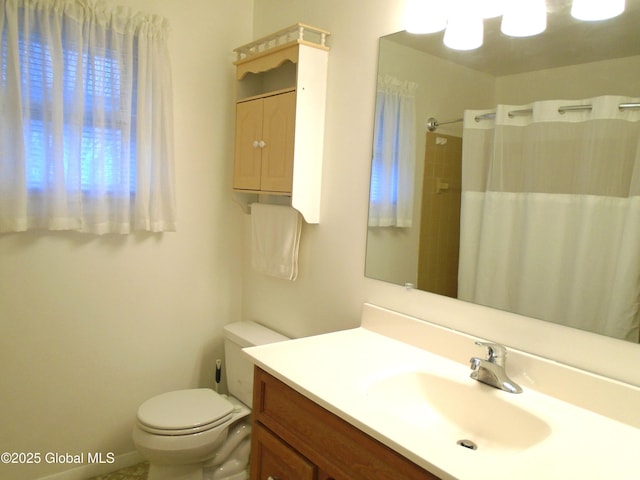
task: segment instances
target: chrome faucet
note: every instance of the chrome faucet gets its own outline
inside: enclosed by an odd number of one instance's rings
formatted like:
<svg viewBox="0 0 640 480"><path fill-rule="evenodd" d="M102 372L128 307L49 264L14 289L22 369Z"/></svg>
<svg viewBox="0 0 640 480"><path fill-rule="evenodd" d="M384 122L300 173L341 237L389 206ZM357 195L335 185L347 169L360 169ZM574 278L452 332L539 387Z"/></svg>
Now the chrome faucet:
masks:
<svg viewBox="0 0 640 480"><path fill-rule="evenodd" d="M511 393L522 393L522 388L508 377L505 369L506 353L506 349L504 346L492 343L482 342L476 341L476 345L488 348L488 357L485 359L474 357L470 359L472 371L470 375L471 378L491 386L505 391Z"/></svg>

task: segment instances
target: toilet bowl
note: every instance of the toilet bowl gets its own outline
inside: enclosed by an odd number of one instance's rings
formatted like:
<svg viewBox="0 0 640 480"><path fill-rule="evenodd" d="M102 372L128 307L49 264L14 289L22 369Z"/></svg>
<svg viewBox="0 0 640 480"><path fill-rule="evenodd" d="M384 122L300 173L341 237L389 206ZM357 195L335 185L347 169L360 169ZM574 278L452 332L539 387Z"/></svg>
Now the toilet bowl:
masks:
<svg viewBox="0 0 640 480"><path fill-rule="evenodd" d="M281 341L287 338L254 322L236 322L225 327L225 358L230 395L221 395L211 389L205 388L181 390L160 394L144 402L138 409L132 437L137 450L150 464L148 480L204 480L244 480L248 478L248 469L251 427L249 417L252 398L253 366L240 350L245 347Z"/></svg>

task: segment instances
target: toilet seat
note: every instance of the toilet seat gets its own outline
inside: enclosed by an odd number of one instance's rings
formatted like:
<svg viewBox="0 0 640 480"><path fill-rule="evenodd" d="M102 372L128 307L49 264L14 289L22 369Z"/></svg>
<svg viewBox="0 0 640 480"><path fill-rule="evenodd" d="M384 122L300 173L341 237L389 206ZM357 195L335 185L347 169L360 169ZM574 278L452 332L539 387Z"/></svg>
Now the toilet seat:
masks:
<svg viewBox="0 0 640 480"><path fill-rule="evenodd" d="M139 408L137 414L138 424L142 430L159 435L175 436L180 435L189 435L209 430L231 420L234 407L229 401L210 389L190 389L170 392L158 395L144 402Z"/></svg>

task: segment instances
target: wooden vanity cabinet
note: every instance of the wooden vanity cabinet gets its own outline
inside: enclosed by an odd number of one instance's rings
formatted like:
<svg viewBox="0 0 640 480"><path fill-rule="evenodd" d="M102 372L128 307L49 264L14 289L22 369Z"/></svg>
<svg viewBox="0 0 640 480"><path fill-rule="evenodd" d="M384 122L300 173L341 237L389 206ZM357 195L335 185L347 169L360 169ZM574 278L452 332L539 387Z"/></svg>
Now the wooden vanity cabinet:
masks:
<svg viewBox="0 0 640 480"><path fill-rule="evenodd" d="M310 462L260 424L255 424L252 429L252 457L258 459L252 467L251 479L280 480L290 479L307 480L315 480L317 476L317 467Z"/></svg>
<svg viewBox="0 0 640 480"><path fill-rule="evenodd" d="M250 480L439 480L435 476L294 390L256 366L254 376L253 419L251 466Z"/></svg>

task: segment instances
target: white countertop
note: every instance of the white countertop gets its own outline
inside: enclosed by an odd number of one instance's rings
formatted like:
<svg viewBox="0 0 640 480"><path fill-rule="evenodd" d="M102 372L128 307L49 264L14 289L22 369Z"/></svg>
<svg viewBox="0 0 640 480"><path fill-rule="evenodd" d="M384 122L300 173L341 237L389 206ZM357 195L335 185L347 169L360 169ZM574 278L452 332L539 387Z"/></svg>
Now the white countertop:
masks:
<svg viewBox="0 0 640 480"><path fill-rule="evenodd" d="M291 387L429 471L445 479L475 480L490 479L556 479L569 480L610 479L623 480L640 478L638 463L640 428L591 411L534 390L535 381L523 384L523 394L510 394L481 384L468 378L470 371L469 366L368 329L365 321L362 327L354 329L244 349L256 364ZM426 418L409 418L401 407L404 401L402 391L390 393L388 399L398 398L397 407L382 406L368 398L368 387L384 376L409 369L428 372L469 384L471 388L486 389L486 395L499 395L501 399L531 413L550 426L549 434L536 444L523 449L492 445L489 440L470 438L478 444L478 450L469 450L456 444L455 437L468 438L467 432L443 429ZM638 399L639 388L613 382L614 389L629 388L622 397ZM621 407L634 409L640 418L640 403ZM526 376L513 377L518 381ZM462 334L464 343L469 340ZM452 331L449 335L461 335Z"/></svg>

